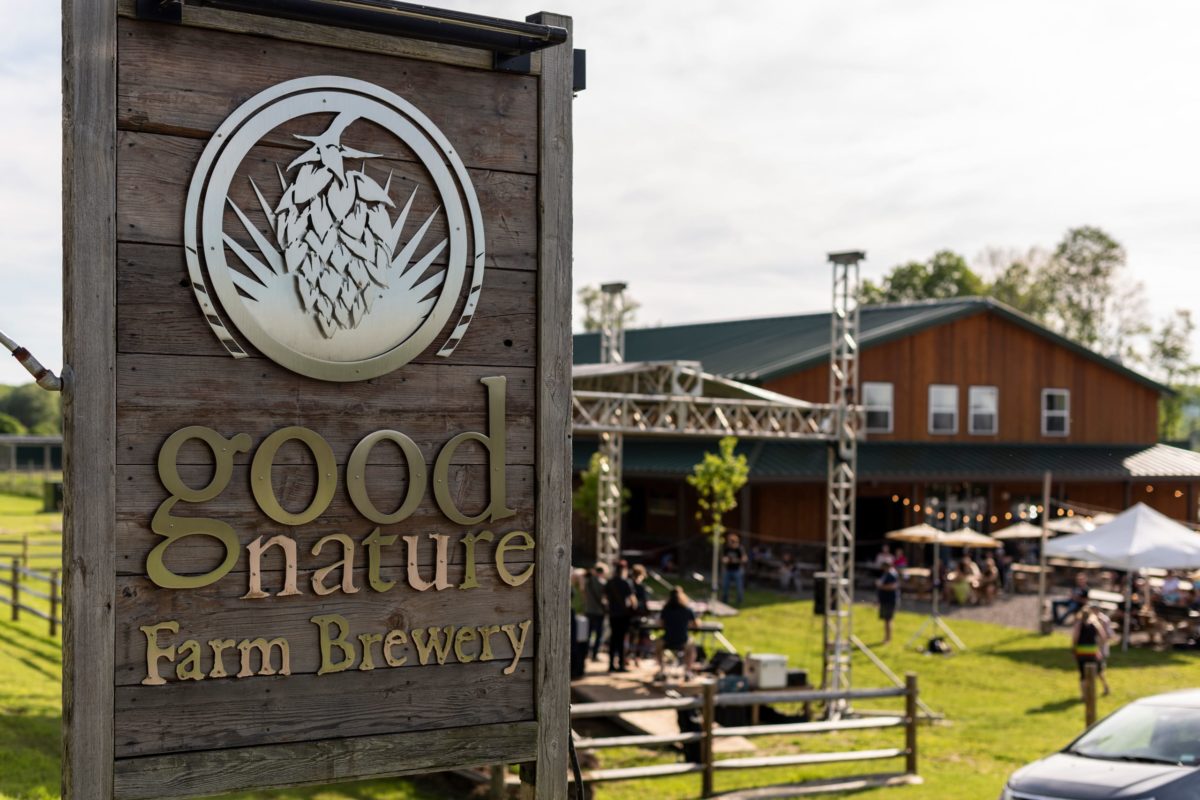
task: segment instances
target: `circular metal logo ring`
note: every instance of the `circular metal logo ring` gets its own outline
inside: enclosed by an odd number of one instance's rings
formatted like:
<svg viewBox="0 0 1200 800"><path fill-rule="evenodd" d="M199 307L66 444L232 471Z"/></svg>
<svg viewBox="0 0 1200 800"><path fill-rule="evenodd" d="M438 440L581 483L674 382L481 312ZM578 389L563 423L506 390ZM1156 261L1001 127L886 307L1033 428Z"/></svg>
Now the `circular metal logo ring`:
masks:
<svg viewBox="0 0 1200 800"><path fill-rule="evenodd" d="M466 275L468 225L474 247L469 292L457 324L437 355L449 357L470 325L482 287L485 253L482 215L466 168L443 134L420 111L398 96L368 82L339 77L319 76L288 81L260 93L233 112L216 131L197 164L185 206L185 250L193 289L210 328L235 359L248 355L230 330L231 326L274 362L303 375L327 381L356 381L377 377L402 367L426 349L444 327L457 304ZM313 114L333 115L329 128L316 136L298 136L312 146L287 166L277 165L283 194L278 204L269 203L258 185L250 181L269 231L261 230L231 198L230 191L239 166L267 134L288 121ZM406 198L392 198L390 176L383 186L366 171L370 159L381 157L342 145L341 134L360 119L381 127L408 146L428 172L442 204L421 223L408 221L416 190ZM424 236L443 211L447 234L440 243L427 243ZM226 209L231 209L243 228L241 242L225 231ZM445 267L432 266L445 253Z"/></svg>

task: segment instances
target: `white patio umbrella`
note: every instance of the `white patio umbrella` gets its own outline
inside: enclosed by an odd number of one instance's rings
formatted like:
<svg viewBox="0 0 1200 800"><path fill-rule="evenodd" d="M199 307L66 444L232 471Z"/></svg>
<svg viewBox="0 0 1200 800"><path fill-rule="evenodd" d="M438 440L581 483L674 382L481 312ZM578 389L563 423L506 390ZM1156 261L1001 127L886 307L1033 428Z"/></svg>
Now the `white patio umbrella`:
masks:
<svg viewBox="0 0 1200 800"><path fill-rule="evenodd" d="M1123 649L1127 648L1133 573L1148 568L1173 569L1200 569L1200 535L1141 502L1091 531L1057 538L1047 543L1045 549L1048 555L1095 562L1107 567L1127 572L1128 577L1123 644Z"/></svg>
<svg viewBox="0 0 1200 800"><path fill-rule="evenodd" d="M1042 535L1042 528L1023 520L1013 524L991 534L992 538L999 540L1036 539L1040 539Z"/></svg>

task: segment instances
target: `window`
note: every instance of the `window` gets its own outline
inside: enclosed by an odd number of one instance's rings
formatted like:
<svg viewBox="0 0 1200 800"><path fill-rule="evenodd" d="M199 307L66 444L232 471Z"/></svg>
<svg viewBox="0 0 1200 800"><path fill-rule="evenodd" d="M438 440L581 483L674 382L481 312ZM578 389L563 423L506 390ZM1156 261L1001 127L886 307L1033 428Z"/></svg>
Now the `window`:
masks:
<svg viewBox="0 0 1200 800"><path fill-rule="evenodd" d="M956 385L944 385L932 384L929 388L929 432L933 434L954 434L958 432L958 398Z"/></svg>
<svg viewBox="0 0 1200 800"><path fill-rule="evenodd" d="M866 419L866 432L871 433L893 433L893 403L894 395L892 383L874 382L864 382L862 386L863 392L863 402Z"/></svg>
<svg viewBox="0 0 1200 800"><path fill-rule="evenodd" d="M1068 389L1043 389L1042 394L1042 416L1041 431L1043 436L1068 436L1070 427L1070 394Z"/></svg>
<svg viewBox="0 0 1200 800"><path fill-rule="evenodd" d="M969 406L969 433L977 435L995 435L998 431L998 388L993 386L970 386L968 400Z"/></svg>

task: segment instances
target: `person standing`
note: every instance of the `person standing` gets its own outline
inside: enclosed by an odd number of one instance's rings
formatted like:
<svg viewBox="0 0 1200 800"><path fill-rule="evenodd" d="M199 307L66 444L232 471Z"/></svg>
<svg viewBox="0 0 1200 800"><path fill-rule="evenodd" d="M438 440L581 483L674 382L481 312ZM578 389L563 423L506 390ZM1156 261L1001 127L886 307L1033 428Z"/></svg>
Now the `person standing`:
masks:
<svg viewBox="0 0 1200 800"><path fill-rule="evenodd" d="M591 651L591 660L598 660L604 633L604 621L607 609L606 602L606 587L608 570L607 565L602 562L597 562L593 567L585 584L584 597L584 612L588 622L588 634Z"/></svg>
<svg viewBox="0 0 1200 800"><path fill-rule="evenodd" d="M605 587L610 629L609 648L609 672L628 672L626 660L626 640L632 618L637 609L637 598L633 584L629 577L629 567L626 561L622 560L618 562L616 575L609 579Z"/></svg>
<svg viewBox="0 0 1200 800"><path fill-rule="evenodd" d="M690 602L682 587L674 586L661 612L663 636L658 639L656 647L659 672L660 677L664 672L664 655L668 650L678 655L682 654L684 660L685 678L690 680L695 661L696 649L689 632L697 626L696 615L690 606Z"/></svg>
<svg viewBox="0 0 1200 800"><path fill-rule="evenodd" d="M647 628L649 593L645 582L648 574L644 564L634 564L631 569L631 578L633 583L637 605L632 617L630 640L635 666L640 658L647 657L647 651L650 647L649 632Z"/></svg>
<svg viewBox="0 0 1200 800"><path fill-rule="evenodd" d="M722 602L729 603L729 592L731 584L736 587L737 605L742 605L744 598L744 567L748 560L745 549L740 542L740 537L735 533L729 533L726 537L722 557L722 561L725 571L722 584Z"/></svg>
<svg viewBox="0 0 1200 800"><path fill-rule="evenodd" d="M1111 692L1106 678L1104 653L1106 649L1108 637L1104 627L1092 606L1086 602L1079 611L1078 618L1073 630L1073 651L1079 671L1081 698L1084 693L1084 681L1086 665L1092 663L1096 665L1097 676L1103 687L1105 696Z"/></svg>
<svg viewBox="0 0 1200 800"><path fill-rule="evenodd" d="M883 573L876 582L877 594L879 605L879 615L884 624L884 637L881 644L888 644L892 637L893 619L899 603L900 593L900 577L890 556L882 562Z"/></svg>

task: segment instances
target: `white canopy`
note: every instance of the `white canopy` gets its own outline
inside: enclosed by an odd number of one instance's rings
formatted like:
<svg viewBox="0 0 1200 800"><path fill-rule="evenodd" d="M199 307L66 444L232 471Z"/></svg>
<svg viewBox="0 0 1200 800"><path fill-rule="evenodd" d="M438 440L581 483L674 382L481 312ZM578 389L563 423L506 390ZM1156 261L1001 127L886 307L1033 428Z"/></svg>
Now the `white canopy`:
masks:
<svg viewBox="0 0 1200 800"><path fill-rule="evenodd" d="M1097 562L1107 567L1124 571L1133 571L1150 568L1173 569L1189 569L1200 568L1200 534L1152 509L1144 504L1139 503L1092 531L1057 538L1046 543L1045 550L1047 555Z"/></svg>

